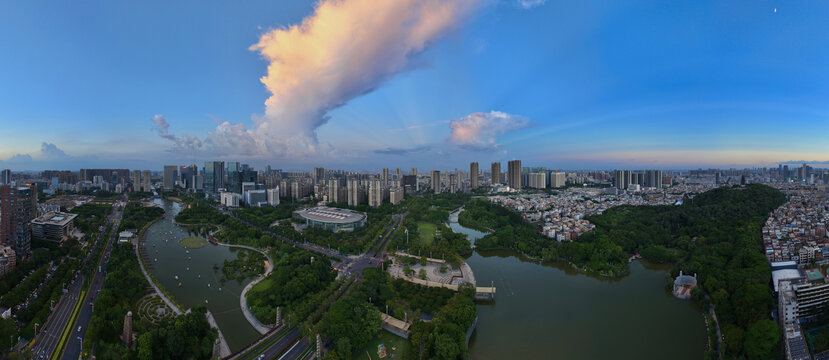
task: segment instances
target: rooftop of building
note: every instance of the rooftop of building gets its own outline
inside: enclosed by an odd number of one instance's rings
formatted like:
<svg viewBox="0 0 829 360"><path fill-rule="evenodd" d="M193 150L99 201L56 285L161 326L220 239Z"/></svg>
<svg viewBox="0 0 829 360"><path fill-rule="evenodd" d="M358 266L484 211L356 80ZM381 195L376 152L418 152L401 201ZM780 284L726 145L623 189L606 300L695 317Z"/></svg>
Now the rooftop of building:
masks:
<svg viewBox="0 0 829 360"><path fill-rule="evenodd" d="M31 221L34 224L55 225L59 226L63 226L67 224L73 220L77 215L77 214L58 212L51 212L43 215Z"/></svg>
<svg viewBox="0 0 829 360"><path fill-rule="evenodd" d="M351 223L363 220L366 216L365 214L347 209L329 207L321 206L299 210L295 212L304 218L316 221L331 223Z"/></svg>

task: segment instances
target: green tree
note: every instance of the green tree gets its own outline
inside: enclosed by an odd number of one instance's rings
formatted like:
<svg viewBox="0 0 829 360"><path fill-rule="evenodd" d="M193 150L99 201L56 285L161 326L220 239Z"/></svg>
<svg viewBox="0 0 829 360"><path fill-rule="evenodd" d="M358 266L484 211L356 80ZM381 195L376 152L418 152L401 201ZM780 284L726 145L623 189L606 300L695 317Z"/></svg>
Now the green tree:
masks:
<svg viewBox="0 0 829 360"><path fill-rule="evenodd" d="M138 339L137 349L138 351L138 360L153 360L153 338L152 334L148 332L141 335Z"/></svg>
<svg viewBox="0 0 829 360"><path fill-rule="evenodd" d="M9 319L0 319L0 349L5 349L10 347L14 344L10 343L13 338L17 338L16 324L13 320Z"/></svg>
<svg viewBox="0 0 829 360"><path fill-rule="evenodd" d="M752 324L748 329L745 336L744 348L747 359L752 360L760 360L775 359L779 349L780 331L777 325L773 320L767 319L762 319Z"/></svg>

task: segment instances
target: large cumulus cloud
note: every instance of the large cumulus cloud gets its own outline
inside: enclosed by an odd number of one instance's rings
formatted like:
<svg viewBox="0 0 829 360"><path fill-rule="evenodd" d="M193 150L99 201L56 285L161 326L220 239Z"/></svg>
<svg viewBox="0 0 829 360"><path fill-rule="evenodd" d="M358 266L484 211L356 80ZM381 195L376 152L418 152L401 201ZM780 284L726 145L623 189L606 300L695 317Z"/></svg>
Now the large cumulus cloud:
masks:
<svg viewBox="0 0 829 360"><path fill-rule="evenodd" d="M472 11L480 0L403 0L387 1L365 0L324 0L317 4L314 13L299 24L266 32L250 50L258 51L269 63L267 74L260 79L271 95L265 102L266 109L263 115L254 117L253 135L261 140L251 143L255 150L263 143L271 152L285 154L320 151L315 130L329 121L328 112L359 96L372 91L396 74L411 69L413 58L425 50L437 39L458 24Z"/></svg>

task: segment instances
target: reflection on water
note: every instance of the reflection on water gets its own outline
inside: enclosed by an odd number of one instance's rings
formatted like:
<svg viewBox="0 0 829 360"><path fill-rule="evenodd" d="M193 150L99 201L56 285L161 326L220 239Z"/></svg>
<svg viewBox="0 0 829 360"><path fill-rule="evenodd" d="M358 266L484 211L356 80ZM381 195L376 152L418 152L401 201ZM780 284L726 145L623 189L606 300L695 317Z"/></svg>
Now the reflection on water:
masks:
<svg viewBox="0 0 829 360"><path fill-rule="evenodd" d="M565 263L532 260L508 250L478 251L467 260L474 272L478 284L489 286L492 281L497 288L496 302L478 305L478 326L470 344L472 359L511 359L516 358L541 359L701 359L706 346L705 327L701 314L690 302L674 298L664 290L664 276L672 265L654 264L636 261L630 264L630 274L622 278L609 278L585 274L574 270ZM475 230L464 228L456 223L449 223L454 231L469 234ZM478 232L476 239L486 234Z"/></svg>
<svg viewBox="0 0 829 360"><path fill-rule="evenodd" d="M238 251L246 251L211 244L195 249L186 249L178 244L179 240L188 236L187 230L172 223L174 216L181 210L181 206L177 203L156 199L156 203L161 204L165 210L165 217L151 226L147 231L145 242L147 253L151 260L148 264L152 267L151 271L165 289L185 308L206 305L213 314L232 351L238 350L251 341L256 339L259 335L243 316L240 308L239 297L243 288L249 281L240 282L234 281L221 282L221 266L225 260L230 261L236 259ZM218 269L214 270L214 265L218 265Z"/></svg>

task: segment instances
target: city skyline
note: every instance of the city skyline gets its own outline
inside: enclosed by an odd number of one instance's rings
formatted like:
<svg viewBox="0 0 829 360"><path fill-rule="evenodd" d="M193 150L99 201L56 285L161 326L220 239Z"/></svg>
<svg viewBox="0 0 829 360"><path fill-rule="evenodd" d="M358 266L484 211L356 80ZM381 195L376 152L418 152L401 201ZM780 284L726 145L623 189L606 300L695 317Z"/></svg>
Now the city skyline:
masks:
<svg viewBox="0 0 829 360"><path fill-rule="evenodd" d="M56 4L49 13L33 2L6 4L0 14L0 33L0 47L14 50L0 60L0 166L14 171L120 167L150 169L215 160L245 162L259 168L268 165L289 170L320 166L362 171L401 166L428 169L466 169L473 160L483 164L521 159L524 165L574 169L648 168L675 169L774 166L779 163L829 165L829 146L819 136L828 132L829 69L821 65L829 55L829 37L819 31L827 5L765 2L666 4L638 1L624 4L556 3L541 1L403 1L385 4L362 0L278 3L250 3L198 8L158 3L136 5L97 3L87 8ZM192 28L179 26L193 20Z"/></svg>

